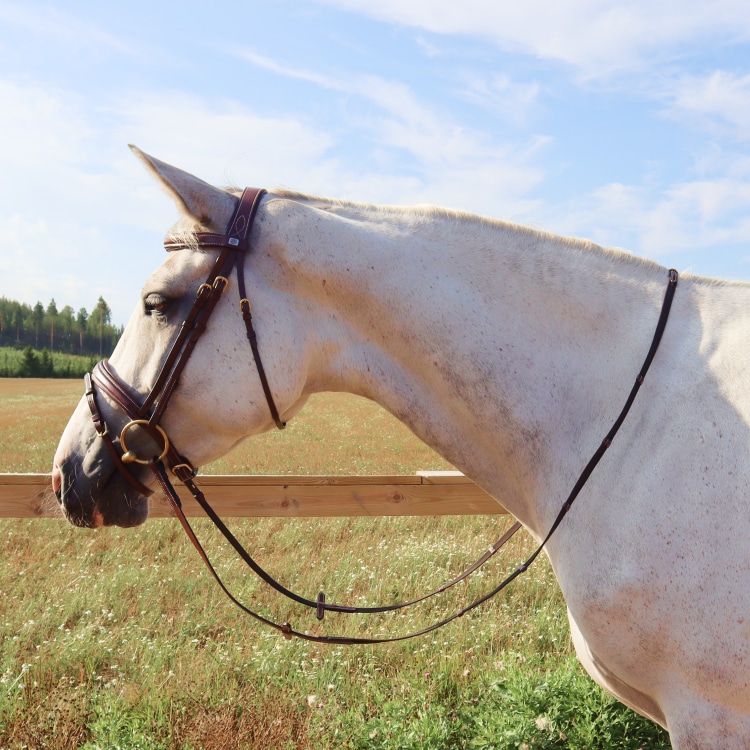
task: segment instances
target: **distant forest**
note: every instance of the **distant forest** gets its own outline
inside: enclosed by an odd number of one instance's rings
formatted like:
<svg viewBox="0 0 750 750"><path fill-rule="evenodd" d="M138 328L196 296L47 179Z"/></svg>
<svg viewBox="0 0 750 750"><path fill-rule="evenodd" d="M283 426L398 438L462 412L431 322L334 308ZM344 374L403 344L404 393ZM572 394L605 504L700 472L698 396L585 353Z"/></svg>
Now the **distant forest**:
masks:
<svg viewBox="0 0 750 750"><path fill-rule="evenodd" d="M69 304L59 310L53 298L45 308L40 301L34 307L0 296L0 346L22 349L29 347L37 350L46 349L51 352L100 357L109 355L123 332L123 328L111 325L111 310L101 295L96 306L90 313L82 306L77 312Z"/></svg>

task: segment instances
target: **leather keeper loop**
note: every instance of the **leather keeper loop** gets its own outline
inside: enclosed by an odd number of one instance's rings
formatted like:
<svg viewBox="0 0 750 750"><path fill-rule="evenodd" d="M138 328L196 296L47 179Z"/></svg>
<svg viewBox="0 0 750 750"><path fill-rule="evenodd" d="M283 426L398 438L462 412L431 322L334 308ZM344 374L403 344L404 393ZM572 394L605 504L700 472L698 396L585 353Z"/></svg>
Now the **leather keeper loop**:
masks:
<svg viewBox="0 0 750 750"><path fill-rule="evenodd" d="M322 621L324 619L325 611L325 595L323 591L318 593L317 602L317 609L316 613L317 619Z"/></svg>

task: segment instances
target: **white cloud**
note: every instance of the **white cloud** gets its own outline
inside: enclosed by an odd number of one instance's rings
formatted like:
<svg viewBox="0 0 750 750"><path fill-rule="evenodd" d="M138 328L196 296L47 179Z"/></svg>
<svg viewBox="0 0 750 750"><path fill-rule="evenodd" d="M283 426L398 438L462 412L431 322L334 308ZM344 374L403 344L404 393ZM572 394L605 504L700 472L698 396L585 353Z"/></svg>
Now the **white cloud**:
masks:
<svg viewBox="0 0 750 750"><path fill-rule="evenodd" d="M137 45L126 44L121 38L86 20L66 13L50 5L44 6L6 2L0 2L0 24L6 33L11 29L36 44L63 44L66 50L66 54L80 56L121 54L134 57L142 52Z"/></svg>
<svg viewBox="0 0 750 750"><path fill-rule="evenodd" d="M238 48L233 51L236 56L255 66L283 76L309 82L327 89L346 90L346 85L331 77L313 71L284 64L279 61L246 48Z"/></svg>
<svg viewBox="0 0 750 750"><path fill-rule="evenodd" d="M439 111L422 104L406 86L369 77L362 89L368 98L382 107L382 114L375 119L373 136L386 147L404 151L417 161L421 187L410 196L404 196L404 202L433 202L497 216L526 214L534 204L526 196L543 180L543 170L533 162L537 153L544 145L547 139L531 137L524 143L498 143L487 133L466 128Z"/></svg>
<svg viewBox="0 0 750 750"><path fill-rule="evenodd" d="M445 112L422 103L407 86L374 76L351 77L342 82L310 71L298 71L265 58L246 57L255 64L367 102L375 108L365 123L359 119L330 128L322 121L312 126L294 115L264 116L236 101L212 99L175 91L115 93L109 100L93 102L72 92L0 81L0 97L6 105L0 111L0 169L5 177L0 188L0 221L14 229L4 237L1 294L32 302L54 296L60 304L91 304L83 294L104 294L118 321L126 320L143 277L159 262L159 241L175 214L173 206L124 146L129 142L214 184L282 185L325 194L382 203L437 203L496 216L523 216L536 204L526 196L544 177L535 161L545 139L530 137L520 144L498 143L489 134L463 127ZM334 154L348 131L366 142L355 163L342 163ZM21 286L10 281L23 277ZM29 275L29 263L38 271Z"/></svg>
<svg viewBox="0 0 750 750"><path fill-rule="evenodd" d="M19 85L0 79L0 134L0 167L5 171L11 165L24 165L30 169L52 167L61 162L73 163L85 160L84 142L91 133L91 129L82 114L80 98L70 93L31 84Z"/></svg>
<svg viewBox="0 0 750 750"><path fill-rule="evenodd" d="M132 142L157 157L189 171L214 184L244 184L248 179L258 184L293 183L301 176L316 170L326 161L326 154L333 143L332 137L321 128L306 124L292 116L262 116L246 105L231 100L219 101L180 92L160 92L145 94L135 94L117 105L113 113L119 119L115 134L123 142Z"/></svg>
<svg viewBox="0 0 750 750"><path fill-rule="evenodd" d="M4 230L0 255L0 295L31 304L41 300L45 305L54 297L61 307L68 304L77 307L93 307L100 293L109 299L114 291L106 277L93 285L84 270L87 263L100 267L98 256L105 244L101 232L95 228L84 229L75 220L50 222L41 218L16 215L2 217Z"/></svg>
<svg viewBox="0 0 750 750"><path fill-rule="evenodd" d="M515 124L519 126L525 124L529 112L537 101L541 90L539 83L535 81L527 82L514 81L508 73L497 73L485 74L479 71L463 74L465 85L464 91L458 93L460 97L491 110L504 120Z"/></svg>
<svg viewBox="0 0 750 750"><path fill-rule="evenodd" d="M445 98L431 97L433 76L422 89L416 74L405 77L370 62L372 74L361 73L341 62L294 64L236 47L234 56L263 71L262 83L280 87L272 115L260 110L264 97L243 101L170 89L161 77L142 81L139 88L86 89L68 69L64 78L74 89L36 84L29 73L0 81L0 221L5 228L0 251L0 293L33 302L54 296L59 304L92 305L102 293L113 308L117 322L126 320L144 276L161 260L160 240L176 211L124 145L129 142L214 184L277 185L377 203L434 203L534 224L623 246L657 258L697 249L750 241L750 156L726 151L725 135L744 145L750 136L750 75L719 71L703 76L680 76L658 91L668 115L717 133L717 142L690 166L660 171L664 184L607 185L578 199L552 196L546 204L536 194L547 176L545 147L551 141L525 126L551 84L541 71L537 81L487 69L470 56L457 56L450 80L438 82ZM462 3L329 0L331 5L438 33L480 35L505 48L564 62L587 76L641 63L652 55L673 53L677 44L718 34L731 41L749 37L750 15L736 2L725 0L707 6L694 0L619 3L578 0L555 4L536 0L514 4L472 0ZM104 30L52 9L48 14L0 1L0 22L17 34L27 30L36 44L58 44L73 56L87 43L121 57L133 51ZM299 103L282 88L290 80L309 85L316 106ZM421 43L427 54L436 55L435 37L425 33ZM521 136L497 135L509 121ZM461 108L466 99L483 105L486 112Z"/></svg>
<svg viewBox="0 0 750 750"><path fill-rule="evenodd" d="M330 173L324 157L331 140L325 134L289 118L264 118L233 102L213 102L177 93L133 95L103 104L94 104L67 91L47 90L38 86L18 86L0 79L0 173L0 221L5 228L0 244L0 294L30 303L54 296L60 304L89 305L102 293L113 309L115 321L126 321L144 277L160 262L160 240L177 212L125 146L132 141L150 152L217 184L253 182L269 186L288 178L290 184L307 171Z"/></svg>
<svg viewBox="0 0 750 750"><path fill-rule="evenodd" d="M255 53L249 50L237 50L237 56L251 64L285 77L308 82L321 88L360 98L376 105L380 112L374 120L359 122L358 126L368 130L371 138L384 146L406 151L423 165L450 162L464 157L470 135L444 115L422 104L408 86L398 81L388 80L375 75L352 75L343 73L337 77L320 74L314 71L295 67ZM348 127L342 123L341 128Z"/></svg>
<svg viewBox="0 0 750 750"><path fill-rule="evenodd" d="M0 255L0 294L30 303L55 296L64 304L92 304L85 280L87 249L107 247L102 237L91 227L95 223L89 213L96 202L100 176L87 171L87 166L96 156L96 139L88 118L83 114L81 100L68 92L45 89L34 85L18 86L0 79L0 134L0 174L0 221L3 227Z"/></svg>
<svg viewBox="0 0 750 750"><path fill-rule="evenodd" d="M728 178L716 178L679 183L663 189L656 189L646 185L607 184L588 195L561 205L549 207L545 218L548 227L561 233L588 237L605 246L617 246L668 265L675 264L684 268L692 264L692 259L697 252L730 246L750 245L750 184L746 181ZM700 267L695 272L706 272Z"/></svg>
<svg viewBox="0 0 750 750"><path fill-rule="evenodd" d="M750 18L745 0L716 0L708 4L703 0L631 0L627 2L607 0L567 0L553 3L548 0L527 0L523 2L498 2L494 0L467 0L457 3L447 0L380 0L376 4L366 0L318 0L324 3L384 21L413 27L441 34L461 34L486 38L503 48L569 64L586 76L595 76L640 65L646 59L664 59L672 54L677 43L698 41L717 35L730 42L750 39Z"/></svg>
<svg viewBox="0 0 750 750"><path fill-rule="evenodd" d="M725 71L718 70L704 76L682 76L673 84L673 88L664 95L671 102L666 112L669 116L684 122L685 118L691 119L698 125L720 136L728 136L732 139L743 141L750 140L750 74L740 75Z"/></svg>
<svg viewBox="0 0 750 750"><path fill-rule="evenodd" d="M334 169L326 175L318 163L317 178L331 177L312 187L315 191L381 203L433 203L463 208L495 216L524 216L536 203L526 195L543 180L543 171L535 162L538 152L549 139L531 135L518 142L499 142L491 133L466 127L456 120L448 103L427 104L404 83L373 75L357 75L346 73L324 75L308 68L298 68L246 50L239 50L234 53L251 64L285 77L306 81L328 91L375 105L375 110L365 118L353 116L350 122L336 122L336 129L341 139L347 138L347 130L367 139L371 145L364 169L336 163ZM529 102L536 93L517 88L509 96L525 96ZM511 81L496 82L497 89L514 89Z"/></svg>

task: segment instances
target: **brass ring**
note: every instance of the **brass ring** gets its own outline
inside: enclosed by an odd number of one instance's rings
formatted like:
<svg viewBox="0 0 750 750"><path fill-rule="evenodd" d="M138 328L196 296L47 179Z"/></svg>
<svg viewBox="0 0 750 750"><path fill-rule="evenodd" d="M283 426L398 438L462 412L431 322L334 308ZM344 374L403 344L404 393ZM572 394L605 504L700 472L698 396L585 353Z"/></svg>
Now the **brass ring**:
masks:
<svg viewBox="0 0 750 750"><path fill-rule="evenodd" d="M149 465L149 460L139 459L133 451L128 450L125 439L126 432L132 427L136 425L149 425L148 420L138 419L140 420L133 420L126 424L123 428L120 435L120 442L123 450L122 463L137 463L143 465ZM158 463L165 458L170 448L170 443L166 432L158 425L150 425L157 430L161 435L164 441L164 448L162 454L155 459Z"/></svg>

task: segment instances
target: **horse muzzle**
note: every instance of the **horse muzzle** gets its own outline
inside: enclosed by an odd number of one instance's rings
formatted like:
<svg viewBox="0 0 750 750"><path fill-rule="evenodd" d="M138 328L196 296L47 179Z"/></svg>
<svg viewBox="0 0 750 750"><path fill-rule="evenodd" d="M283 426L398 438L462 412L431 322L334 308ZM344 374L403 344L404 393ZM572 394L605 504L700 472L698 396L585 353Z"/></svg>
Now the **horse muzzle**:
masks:
<svg viewBox="0 0 750 750"><path fill-rule="evenodd" d="M65 461L61 465L55 464L52 473L52 486L65 518L75 526L86 528L94 528L105 526L133 527L141 524L147 520L149 510L147 497L137 492L112 468L107 478L101 476L94 478L86 475L75 461Z"/></svg>
<svg viewBox="0 0 750 750"><path fill-rule="evenodd" d="M127 482L117 469L117 465L104 447L104 441L95 435L89 420L85 420L84 404L72 417L54 457L51 477L53 490L66 519L77 527L94 528L106 525L129 527L143 523L148 515L148 497L153 491L136 479L141 476L146 480L148 472L137 466L133 469L132 482Z"/></svg>

